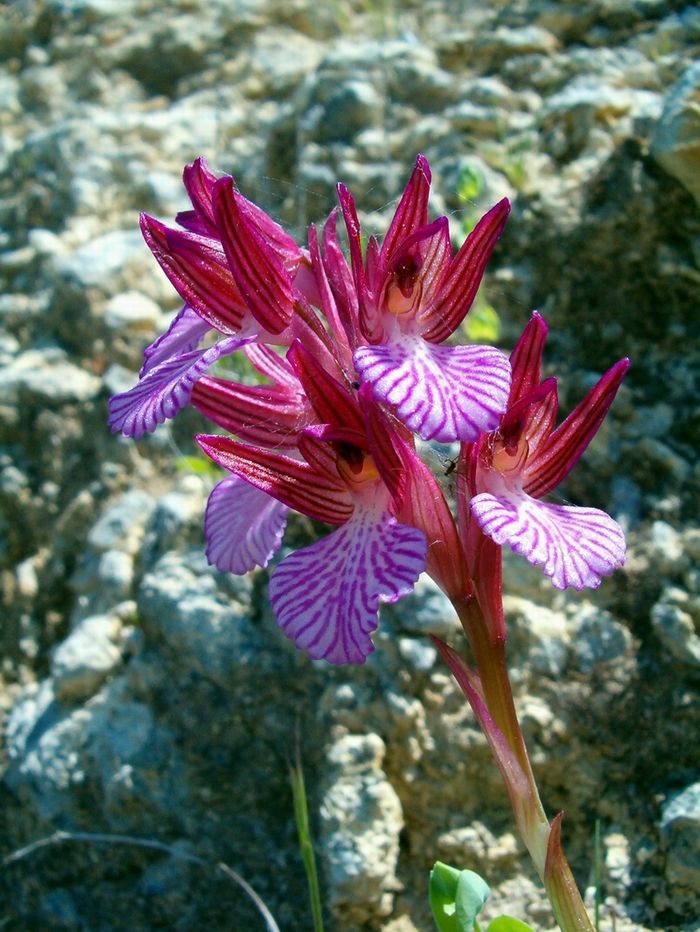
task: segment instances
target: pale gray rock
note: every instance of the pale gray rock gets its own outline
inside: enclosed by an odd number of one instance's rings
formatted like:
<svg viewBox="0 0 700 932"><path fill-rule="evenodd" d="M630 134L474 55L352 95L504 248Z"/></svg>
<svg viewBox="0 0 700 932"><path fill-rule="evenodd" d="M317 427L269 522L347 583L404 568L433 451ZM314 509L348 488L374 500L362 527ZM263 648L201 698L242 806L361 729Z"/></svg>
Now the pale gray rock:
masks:
<svg viewBox="0 0 700 932"><path fill-rule="evenodd" d="M700 783L693 783L671 797L664 805L661 817L661 832L666 852L666 876L670 883L691 889L696 893L700 893Z"/></svg>
<svg viewBox="0 0 700 932"><path fill-rule="evenodd" d="M122 656L120 645L121 624L115 616L99 615L83 619L54 651L51 662L51 671L57 698L64 702L73 702L85 699L94 694L104 681L116 672L121 662Z"/></svg>
<svg viewBox="0 0 700 932"><path fill-rule="evenodd" d="M155 501L148 493L135 489L123 494L106 510L89 532L87 540L89 546L99 554L109 550L119 550L131 555L137 552L142 541L146 525L156 505Z"/></svg>
<svg viewBox="0 0 700 932"><path fill-rule="evenodd" d="M649 556L656 571L666 575L671 574L680 574L688 565L688 557L684 550L682 537L674 527L666 522L658 520L652 523L649 544Z"/></svg>
<svg viewBox="0 0 700 932"><path fill-rule="evenodd" d="M182 783L169 786L175 761L175 752L166 729L156 723L152 710L131 695L125 678L118 678L106 685L85 705L67 708L57 698L52 681L48 680L26 691L13 708L7 720L6 737L10 764L3 777L13 791L43 819L62 818L71 822L78 820L81 803L77 790L99 800L113 819L116 830L139 829L130 821L144 803L166 813L186 789Z"/></svg>
<svg viewBox="0 0 700 932"><path fill-rule="evenodd" d="M652 140L651 153L659 164L688 190L691 195L700 203L700 63L691 64L681 78L668 94Z"/></svg>
<svg viewBox="0 0 700 932"><path fill-rule="evenodd" d="M146 266L150 274L152 270L150 256L138 228L107 232L91 240L68 256L57 260L57 273L80 285L81 288L98 288L106 292L117 289L119 283L128 280L130 274L137 276Z"/></svg>
<svg viewBox="0 0 700 932"><path fill-rule="evenodd" d="M320 806L320 843L327 881L328 904L338 920L344 925L358 927L364 923L390 914L395 893L399 887L396 872L399 849L399 834L403 826L403 817L399 798L381 768L386 749L383 740L375 734L345 736L336 742L328 753L327 785Z"/></svg>
<svg viewBox="0 0 700 932"><path fill-rule="evenodd" d="M663 646L674 659L693 667L700 667L700 615L697 609L697 605L683 589L668 585L663 591L660 598L651 609L651 620L653 629Z"/></svg>
<svg viewBox="0 0 700 932"><path fill-rule="evenodd" d="M176 653L186 668L192 667L215 682L228 688L234 685L241 670L249 665L254 669L258 655L265 645L265 635L258 626L253 624L251 598L252 583L249 577L230 577L230 588L235 588L235 595L221 591L201 549L184 554L167 552L144 578L137 596L138 607L144 627L151 636L165 643L168 650Z"/></svg>
<svg viewBox="0 0 700 932"><path fill-rule="evenodd" d="M153 334L161 316L160 307L150 298L136 291L130 291L116 295L107 302L104 311L104 317L107 327L117 331L126 330L140 332L149 335Z"/></svg>
<svg viewBox="0 0 700 932"><path fill-rule="evenodd" d="M21 400L36 405L50 404L55 405L86 402L94 398L100 390L101 382L99 378L69 361L66 353L59 348L55 347L41 350L29 350L17 356L10 365L0 371L0 393L5 400L12 399L17 403Z"/></svg>
<svg viewBox="0 0 700 932"><path fill-rule="evenodd" d="M571 619L574 629L572 633L572 644L576 667L583 675L590 675L596 668L606 665L614 666L616 677L623 672L623 661L630 658L633 645L632 637L627 628L618 621L609 613L588 603L579 607Z"/></svg>
<svg viewBox="0 0 700 932"><path fill-rule="evenodd" d="M432 633L444 639L459 630L461 626L451 603L445 594L427 574L423 574L419 578L412 594L395 603L385 605L382 609L382 613L387 616L398 630L426 636Z"/></svg>
<svg viewBox="0 0 700 932"><path fill-rule="evenodd" d="M518 596L506 595L504 599L504 611L512 655L518 664L532 670L534 675L555 677L562 674L566 666L571 649L569 632L565 616Z"/></svg>

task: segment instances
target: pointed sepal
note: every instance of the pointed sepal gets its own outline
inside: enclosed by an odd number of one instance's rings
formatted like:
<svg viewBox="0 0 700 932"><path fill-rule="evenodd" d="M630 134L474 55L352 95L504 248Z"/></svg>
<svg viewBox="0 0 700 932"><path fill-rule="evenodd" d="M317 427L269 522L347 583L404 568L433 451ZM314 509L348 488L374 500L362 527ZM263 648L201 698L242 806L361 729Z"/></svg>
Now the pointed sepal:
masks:
<svg viewBox="0 0 700 932"><path fill-rule="evenodd" d="M598 382L558 428L553 431L539 446L535 455L529 459L524 473L525 479L524 488L529 494L539 498L551 491L565 478L578 461L597 432L611 405L630 364L629 359L625 358L614 365Z"/></svg>
<svg viewBox="0 0 700 932"><path fill-rule="evenodd" d="M476 295L489 259L505 225L510 209L510 202L505 197L483 216L469 235L455 257L436 297L425 309L419 320L423 337L433 343L440 343L454 332L467 314Z"/></svg>

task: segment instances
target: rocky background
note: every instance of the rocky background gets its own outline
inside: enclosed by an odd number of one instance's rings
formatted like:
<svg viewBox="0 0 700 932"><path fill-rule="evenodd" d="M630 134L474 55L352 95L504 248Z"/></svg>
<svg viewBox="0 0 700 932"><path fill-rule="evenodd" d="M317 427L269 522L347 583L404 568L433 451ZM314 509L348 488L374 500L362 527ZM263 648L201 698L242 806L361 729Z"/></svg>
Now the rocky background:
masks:
<svg viewBox="0 0 700 932"><path fill-rule="evenodd" d="M675 0L426 0L410 4L384 0L18 0L0 5L0 570L2 577L0 856L58 830L135 836L171 846L169 851L76 840L35 850L0 869L0 929L262 929L262 921L238 887L212 865L223 860L255 885L285 932L311 928L287 771L299 745L303 758L330 930L429 931L427 872L436 858L481 871L493 888L490 916L507 909L544 931L552 918L518 840L497 772L481 735L425 635L430 631L460 641L449 607L429 582L383 617L375 653L364 668L334 670L298 655L277 631L267 605L265 572L238 579L213 573L202 555L202 512L213 476L191 471L193 411L139 443L111 437L105 425L107 396L132 384L142 350L179 304L137 232L140 209L168 219L186 205L179 179L183 164L202 153L216 170L234 173L242 190L299 233L330 210L337 178L351 186L367 224L381 232L419 150L434 169L434 208L461 226L504 194L513 199L513 214L486 281L486 295L501 317L507 349L537 306L551 323L547 374L558 373L565 410L622 354L634 361L607 425L561 494L571 500L609 509L629 532L630 560L599 592L563 597L514 559L506 566L511 662L520 710L547 810L565 809L564 844L583 888L593 881L595 823L600 826L603 890L600 929L700 929L700 528L700 337L700 64L700 10ZM301 520L291 529L300 539L313 531ZM467 177L469 200L457 195Z"/></svg>

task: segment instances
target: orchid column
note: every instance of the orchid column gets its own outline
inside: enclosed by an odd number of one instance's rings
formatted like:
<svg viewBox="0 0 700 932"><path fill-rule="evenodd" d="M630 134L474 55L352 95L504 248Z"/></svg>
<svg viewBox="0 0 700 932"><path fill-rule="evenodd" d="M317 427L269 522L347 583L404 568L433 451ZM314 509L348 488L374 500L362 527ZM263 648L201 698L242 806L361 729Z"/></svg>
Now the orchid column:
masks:
<svg viewBox="0 0 700 932"><path fill-rule="evenodd" d="M510 358L495 347L449 343L469 310L510 209L506 199L493 206L454 255L445 218L429 219L430 169L420 155L382 243L370 236L364 249L355 203L345 186L338 185L340 209L332 211L320 234L311 226L306 249L299 247L273 220L239 193L230 177L215 178L201 158L185 169L184 181L193 209L178 215L179 230L145 215L141 224L147 244L185 303L167 331L146 349L138 384L110 401L110 427L138 439L191 403L222 432L199 435L199 446L226 473L209 496L204 525L208 560L221 571L240 573L268 565L281 544L289 508L335 527L329 535L281 560L271 572L270 597L278 625L296 647L332 664L362 664L372 651L379 606L410 593L420 573L426 570L452 601L470 643L470 663L449 646L436 642L484 730L509 792L520 833L545 884L562 930L592 929L560 847L558 818L549 823L542 808L515 710L505 663L501 549L505 543L543 570L557 588L595 586L624 561L624 538L616 522L596 509L555 505L543 500L572 468L601 424L627 368L626 359L615 365L558 428L555 379L540 380L546 325L535 313ZM460 442L457 515L453 514L434 475L416 453L415 434L424 441ZM261 378L259 385L245 385L209 368L235 353L244 353ZM336 231L340 213L346 230L350 260L346 259Z"/></svg>

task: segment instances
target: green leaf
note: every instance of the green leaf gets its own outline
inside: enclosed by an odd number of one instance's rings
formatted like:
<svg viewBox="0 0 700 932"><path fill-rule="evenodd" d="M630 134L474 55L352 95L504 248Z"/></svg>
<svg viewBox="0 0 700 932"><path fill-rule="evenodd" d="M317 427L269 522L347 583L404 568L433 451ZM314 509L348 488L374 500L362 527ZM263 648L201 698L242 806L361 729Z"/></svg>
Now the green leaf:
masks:
<svg viewBox="0 0 700 932"><path fill-rule="evenodd" d="M532 928L524 922L518 919L504 915L493 920L489 925L486 932L535 932Z"/></svg>
<svg viewBox="0 0 700 932"><path fill-rule="evenodd" d="M476 918L489 895L489 887L481 877L473 871L465 870L461 871L441 862L436 862L430 874L430 904L436 924L440 932L472 932Z"/></svg>
<svg viewBox="0 0 700 932"><path fill-rule="evenodd" d="M470 166L466 166L462 171L459 178L457 186L457 195L461 202L472 202L476 200L483 191L484 182L481 173L476 169Z"/></svg>
<svg viewBox="0 0 700 932"><path fill-rule="evenodd" d="M474 342L494 343L498 341L501 331L501 325L499 316L495 309L486 301L478 299L465 321L465 327L468 339Z"/></svg>
<svg viewBox="0 0 700 932"><path fill-rule="evenodd" d="M175 465L177 470L208 477L213 476L218 476L220 471L211 460L202 456L194 455L184 455L178 457L175 461Z"/></svg>

